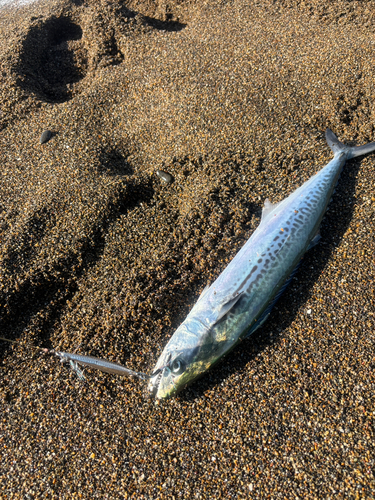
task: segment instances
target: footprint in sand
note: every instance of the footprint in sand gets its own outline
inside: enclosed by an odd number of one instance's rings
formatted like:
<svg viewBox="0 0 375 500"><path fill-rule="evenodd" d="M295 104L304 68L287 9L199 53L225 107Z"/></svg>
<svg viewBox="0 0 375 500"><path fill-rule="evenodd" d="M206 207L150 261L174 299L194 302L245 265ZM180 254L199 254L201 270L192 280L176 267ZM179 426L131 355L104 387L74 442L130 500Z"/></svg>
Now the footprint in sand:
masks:
<svg viewBox="0 0 375 500"><path fill-rule="evenodd" d="M141 37L144 30L178 31L186 27L168 7L163 1L155 11L142 13L131 10L123 5L115 7L108 4L105 9L91 11L79 3L70 15L52 16L46 19L34 17L33 24L23 40L21 52L16 69L19 78L18 83L26 91L33 94L42 101L52 103L60 103L70 100L79 90L79 84L86 76L88 72L92 73L103 67L121 64L124 58L119 47L119 38L126 32L135 31Z"/></svg>

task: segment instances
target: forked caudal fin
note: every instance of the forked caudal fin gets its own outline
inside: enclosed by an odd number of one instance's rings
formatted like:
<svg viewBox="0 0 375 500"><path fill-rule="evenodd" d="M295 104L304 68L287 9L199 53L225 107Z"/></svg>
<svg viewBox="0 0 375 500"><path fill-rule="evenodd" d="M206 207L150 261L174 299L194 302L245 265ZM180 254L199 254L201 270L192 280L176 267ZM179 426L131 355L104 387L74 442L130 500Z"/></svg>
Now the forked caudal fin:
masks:
<svg viewBox="0 0 375 500"><path fill-rule="evenodd" d="M335 155L343 151L348 151L348 160L355 157L364 155L369 153L375 151L375 142L369 143L363 146L355 147L351 147L346 145L339 141L336 135L329 129L327 129L325 134L327 143L330 148Z"/></svg>

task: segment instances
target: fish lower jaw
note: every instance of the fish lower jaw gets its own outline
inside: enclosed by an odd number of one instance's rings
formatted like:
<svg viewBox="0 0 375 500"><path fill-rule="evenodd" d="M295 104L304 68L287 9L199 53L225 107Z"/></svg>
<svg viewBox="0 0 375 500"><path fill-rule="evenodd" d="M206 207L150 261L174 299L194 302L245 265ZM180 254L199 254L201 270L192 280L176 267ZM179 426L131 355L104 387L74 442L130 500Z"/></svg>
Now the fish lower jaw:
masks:
<svg viewBox="0 0 375 500"><path fill-rule="evenodd" d="M159 387L163 373L161 370L155 377L151 378L149 382L148 387L149 396L154 399L157 398L157 394L159 389Z"/></svg>

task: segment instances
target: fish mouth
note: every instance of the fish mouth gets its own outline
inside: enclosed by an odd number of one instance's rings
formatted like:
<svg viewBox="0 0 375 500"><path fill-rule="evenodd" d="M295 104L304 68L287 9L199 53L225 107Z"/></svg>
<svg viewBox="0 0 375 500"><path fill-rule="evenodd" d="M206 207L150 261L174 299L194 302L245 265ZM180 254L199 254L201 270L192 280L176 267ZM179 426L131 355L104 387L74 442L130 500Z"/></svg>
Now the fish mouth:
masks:
<svg viewBox="0 0 375 500"><path fill-rule="evenodd" d="M158 392L163 373L163 370L158 371L155 375L150 377L150 386L149 384L150 397L155 399Z"/></svg>

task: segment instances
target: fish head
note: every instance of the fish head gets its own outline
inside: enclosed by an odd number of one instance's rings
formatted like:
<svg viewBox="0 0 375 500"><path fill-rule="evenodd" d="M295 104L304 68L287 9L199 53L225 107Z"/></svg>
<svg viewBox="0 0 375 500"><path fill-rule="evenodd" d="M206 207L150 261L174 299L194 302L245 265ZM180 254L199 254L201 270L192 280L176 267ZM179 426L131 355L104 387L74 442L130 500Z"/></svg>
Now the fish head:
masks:
<svg viewBox="0 0 375 500"><path fill-rule="evenodd" d="M164 399L175 395L188 385L207 371L216 358L215 352L216 350L210 329L201 322L191 318L187 318L184 322L176 331L164 349L158 360L153 372L150 377L148 388L151 396L158 399Z"/></svg>
<svg viewBox="0 0 375 500"><path fill-rule="evenodd" d="M199 347L189 349L177 350L171 351L167 349L164 350L157 363L149 381L148 390L151 396L157 399L162 399L174 396L188 385L206 370L201 367L202 363L197 358Z"/></svg>

